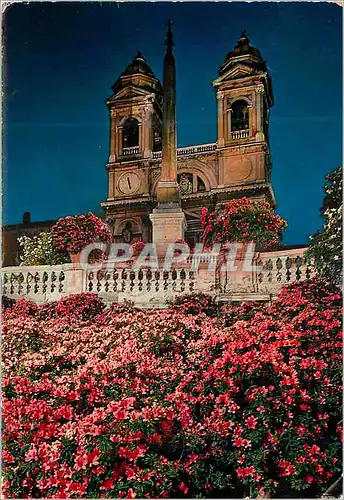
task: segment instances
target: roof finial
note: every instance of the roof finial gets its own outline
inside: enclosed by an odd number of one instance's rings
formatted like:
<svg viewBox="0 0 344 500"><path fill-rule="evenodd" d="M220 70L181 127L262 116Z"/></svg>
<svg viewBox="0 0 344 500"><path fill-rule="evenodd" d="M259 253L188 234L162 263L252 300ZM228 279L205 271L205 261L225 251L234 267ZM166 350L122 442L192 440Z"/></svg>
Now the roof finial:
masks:
<svg viewBox="0 0 344 500"><path fill-rule="evenodd" d="M167 51L172 51L172 47L174 44L173 39L172 26L173 24L171 20L169 20L167 24L167 30L165 44L167 47Z"/></svg>
<svg viewBox="0 0 344 500"><path fill-rule="evenodd" d="M250 43L249 42L249 40L246 33L246 29L243 29L241 35L240 39L238 39L242 42Z"/></svg>

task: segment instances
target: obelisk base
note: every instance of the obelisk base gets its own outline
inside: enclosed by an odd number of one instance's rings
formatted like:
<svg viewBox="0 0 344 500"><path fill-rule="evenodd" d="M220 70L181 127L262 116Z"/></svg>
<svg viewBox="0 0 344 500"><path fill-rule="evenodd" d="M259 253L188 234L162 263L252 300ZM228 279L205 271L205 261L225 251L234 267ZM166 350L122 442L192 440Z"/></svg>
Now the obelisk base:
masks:
<svg viewBox="0 0 344 500"><path fill-rule="evenodd" d="M180 196L179 185L176 179L168 179L166 180L160 180L158 183L156 193L157 199L159 200L159 204L158 209L162 206L162 207L166 206L170 206L172 204L180 208Z"/></svg>
<svg viewBox="0 0 344 500"><path fill-rule="evenodd" d="M150 219L152 223L152 241L156 246L158 257L166 255L167 245L174 243L178 240L183 240L186 228L186 224L185 215L181 208L164 206L163 209L161 206L154 210L152 214L150 214Z"/></svg>

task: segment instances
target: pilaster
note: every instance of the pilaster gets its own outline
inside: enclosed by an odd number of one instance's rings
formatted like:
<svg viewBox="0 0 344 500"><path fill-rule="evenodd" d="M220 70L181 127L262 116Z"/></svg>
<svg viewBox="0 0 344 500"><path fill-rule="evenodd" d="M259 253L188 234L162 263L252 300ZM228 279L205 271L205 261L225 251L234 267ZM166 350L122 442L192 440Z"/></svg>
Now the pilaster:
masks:
<svg viewBox="0 0 344 500"><path fill-rule="evenodd" d="M224 118L225 109L224 102L224 92L218 92L217 94L218 108L218 144L219 146L223 146L225 142Z"/></svg>

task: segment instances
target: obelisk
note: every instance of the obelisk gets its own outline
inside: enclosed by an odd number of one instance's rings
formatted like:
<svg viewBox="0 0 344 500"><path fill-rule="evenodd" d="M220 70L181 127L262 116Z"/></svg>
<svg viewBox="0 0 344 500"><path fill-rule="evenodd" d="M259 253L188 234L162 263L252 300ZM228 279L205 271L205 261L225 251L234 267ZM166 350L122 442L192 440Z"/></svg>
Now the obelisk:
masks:
<svg viewBox="0 0 344 500"><path fill-rule="evenodd" d="M157 190L156 194L158 203L157 207L150 216L153 232L153 242L162 249L162 244L174 243L177 239L184 239L184 232L186 227L185 216L181 208L179 185L177 181L177 149L176 126L176 89L175 62L173 54L173 38L171 28L172 24L169 20L167 29L166 46L166 52L164 60L163 73L163 112L162 135L162 153L161 176L157 186Z"/></svg>

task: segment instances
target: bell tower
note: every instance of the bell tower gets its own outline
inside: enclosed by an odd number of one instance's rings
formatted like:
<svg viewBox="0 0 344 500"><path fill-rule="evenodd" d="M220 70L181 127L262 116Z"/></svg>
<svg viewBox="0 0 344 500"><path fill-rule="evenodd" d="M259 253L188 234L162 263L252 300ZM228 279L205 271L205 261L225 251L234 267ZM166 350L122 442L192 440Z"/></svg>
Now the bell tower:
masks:
<svg viewBox="0 0 344 500"><path fill-rule="evenodd" d="M106 167L108 172L108 192L107 199L100 205L104 208L106 216L114 221L114 236L116 241L123 241L130 242L139 238L149 239L150 230L148 216L152 207L153 201L151 197L151 166L153 153L161 151L162 145L162 107L163 91L161 83L155 76L152 70L141 53L137 52L133 60L121 74L112 87L113 93L106 101L109 112L110 124L109 155Z"/></svg>
<svg viewBox="0 0 344 500"><path fill-rule="evenodd" d="M109 164L126 159L142 157L146 158L150 156L152 152L161 149L162 92L161 83L154 75L151 69L140 52L137 52L136 56L123 72L112 87L113 94L106 102L110 116L110 145Z"/></svg>
<svg viewBox="0 0 344 500"><path fill-rule="evenodd" d="M252 46L244 30L233 50L229 52L218 71L219 77L212 82L216 93L218 109L218 134L217 145L219 149L219 183L224 186L251 182L270 182L271 164L269 146L269 115L270 109L273 105L273 94L271 81L266 64L257 48Z"/></svg>

